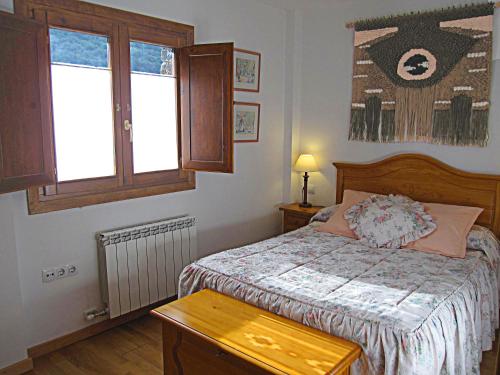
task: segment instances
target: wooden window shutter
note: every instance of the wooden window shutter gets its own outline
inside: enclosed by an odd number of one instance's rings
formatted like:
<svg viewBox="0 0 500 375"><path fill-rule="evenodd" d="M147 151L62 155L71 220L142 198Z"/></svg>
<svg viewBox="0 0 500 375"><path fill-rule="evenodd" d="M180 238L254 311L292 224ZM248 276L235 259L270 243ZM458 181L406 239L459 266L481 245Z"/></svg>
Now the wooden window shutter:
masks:
<svg viewBox="0 0 500 375"><path fill-rule="evenodd" d="M179 49L179 65L181 113L182 160L182 168L190 170L233 173L233 43L195 45Z"/></svg>
<svg viewBox="0 0 500 375"><path fill-rule="evenodd" d="M49 89L48 38L46 26L36 21L18 17L4 12L0 12L0 151L0 193L21 190L29 187L54 183L55 177L52 149L52 135L50 121Z"/></svg>

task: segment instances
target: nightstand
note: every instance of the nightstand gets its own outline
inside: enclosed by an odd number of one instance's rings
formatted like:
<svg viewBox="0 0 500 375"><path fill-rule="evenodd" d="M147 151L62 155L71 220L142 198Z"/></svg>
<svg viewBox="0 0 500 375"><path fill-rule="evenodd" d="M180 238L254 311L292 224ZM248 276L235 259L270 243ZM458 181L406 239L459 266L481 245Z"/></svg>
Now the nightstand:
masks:
<svg viewBox="0 0 500 375"><path fill-rule="evenodd" d="M307 225L309 221L323 206L315 206L308 208L304 208L300 207L298 203L279 206L279 210L284 212L283 219L283 231L286 233L300 228Z"/></svg>

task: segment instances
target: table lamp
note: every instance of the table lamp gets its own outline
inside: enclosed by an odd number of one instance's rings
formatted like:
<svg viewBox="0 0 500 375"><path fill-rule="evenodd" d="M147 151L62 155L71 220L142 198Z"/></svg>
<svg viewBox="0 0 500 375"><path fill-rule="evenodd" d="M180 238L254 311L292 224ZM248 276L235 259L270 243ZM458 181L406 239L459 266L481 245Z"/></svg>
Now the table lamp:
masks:
<svg viewBox="0 0 500 375"><path fill-rule="evenodd" d="M307 193L308 187L308 179L309 177L308 172L314 172L319 170L316 162L313 156L309 154L301 154L298 159L295 165L294 169L299 172L304 172L303 201L298 206L306 208L313 206L307 202L308 192Z"/></svg>

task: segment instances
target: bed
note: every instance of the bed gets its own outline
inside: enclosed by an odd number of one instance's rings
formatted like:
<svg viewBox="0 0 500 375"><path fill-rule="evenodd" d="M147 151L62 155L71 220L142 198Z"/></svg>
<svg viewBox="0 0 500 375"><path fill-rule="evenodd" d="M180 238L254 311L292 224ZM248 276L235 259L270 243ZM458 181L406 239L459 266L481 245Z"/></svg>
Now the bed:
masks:
<svg viewBox="0 0 500 375"><path fill-rule="evenodd" d="M317 223L262 242L222 252L202 259L185 268L180 276L179 295L184 296L205 288L212 289L323 331L358 343L363 348L363 356L350 368L353 374L478 374L482 351L490 350L499 324L498 284L499 258L498 242L492 233L498 236L500 229L500 177L459 171L427 156L403 154L370 164L337 163L337 203L341 203L343 190L348 189L384 194L399 193L420 201L475 206L485 210L476 223L487 229L475 228L480 233L486 233L478 250L469 250L464 259L455 259L411 250L370 248L356 240L315 231Z"/></svg>

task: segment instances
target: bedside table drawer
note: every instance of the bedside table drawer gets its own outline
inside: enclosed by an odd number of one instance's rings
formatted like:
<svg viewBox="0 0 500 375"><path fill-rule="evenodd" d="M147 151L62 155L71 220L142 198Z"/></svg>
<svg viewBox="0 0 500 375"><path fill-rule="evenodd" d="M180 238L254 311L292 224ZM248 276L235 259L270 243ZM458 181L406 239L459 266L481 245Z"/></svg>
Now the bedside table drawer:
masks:
<svg viewBox="0 0 500 375"><path fill-rule="evenodd" d="M285 223L283 230L284 234L285 233L289 232L294 231L302 227L304 226L302 226L286 225Z"/></svg>
<svg viewBox="0 0 500 375"><path fill-rule="evenodd" d="M285 225L301 227L307 225L309 221L310 218L302 216L296 215L290 213L286 213L285 216Z"/></svg>
<svg viewBox="0 0 500 375"><path fill-rule="evenodd" d="M288 232L296 230L309 224L310 219L323 207L319 206L316 206L305 208L302 207L297 203L293 204L289 204L280 206L280 210L284 212L283 219L283 231Z"/></svg>
<svg viewBox="0 0 500 375"><path fill-rule="evenodd" d="M295 215L294 213L286 212L285 213L284 217L283 228L284 232L289 232L300 228L307 225L309 222L310 218L305 216Z"/></svg>

